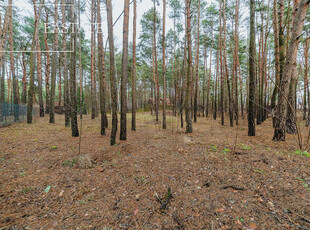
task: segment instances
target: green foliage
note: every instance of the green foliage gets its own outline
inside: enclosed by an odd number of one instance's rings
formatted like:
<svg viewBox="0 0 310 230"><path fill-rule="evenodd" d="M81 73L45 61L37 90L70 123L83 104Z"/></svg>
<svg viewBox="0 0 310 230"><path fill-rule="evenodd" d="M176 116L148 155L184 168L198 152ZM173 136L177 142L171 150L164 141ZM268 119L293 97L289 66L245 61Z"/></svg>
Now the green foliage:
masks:
<svg viewBox="0 0 310 230"><path fill-rule="evenodd" d="M75 159L69 160L65 160L62 164L63 166L67 166L72 167L77 163L77 159L73 158Z"/></svg>
<svg viewBox="0 0 310 230"><path fill-rule="evenodd" d="M27 194L25 193L29 193L32 189L32 187L30 186L28 186L24 188L21 190L21 192Z"/></svg>
<svg viewBox="0 0 310 230"><path fill-rule="evenodd" d="M212 143L210 151L217 152L218 150L218 149L217 145L213 144Z"/></svg>
<svg viewBox="0 0 310 230"><path fill-rule="evenodd" d="M251 150L251 147L246 145L241 144L242 148L245 150Z"/></svg>
<svg viewBox="0 0 310 230"><path fill-rule="evenodd" d="M295 150L295 154L299 155L303 157L310 157L310 153L306 151L297 150L296 152Z"/></svg>
<svg viewBox="0 0 310 230"><path fill-rule="evenodd" d="M264 171L259 169L255 169L254 172L262 174L264 173Z"/></svg>
<svg viewBox="0 0 310 230"><path fill-rule="evenodd" d="M225 148L223 151L224 154L226 154L231 151L230 150L229 148Z"/></svg>

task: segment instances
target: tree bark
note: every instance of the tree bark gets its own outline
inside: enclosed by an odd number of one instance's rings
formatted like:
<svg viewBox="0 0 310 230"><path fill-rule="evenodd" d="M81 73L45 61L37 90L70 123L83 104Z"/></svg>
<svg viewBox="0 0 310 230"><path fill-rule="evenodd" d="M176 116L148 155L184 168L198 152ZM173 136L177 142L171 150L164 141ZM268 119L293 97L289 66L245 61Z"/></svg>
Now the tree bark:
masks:
<svg viewBox="0 0 310 230"><path fill-rule="evenodd" d="M122 68L121 89L121 111L120 132L120 140L126 140L127 138L127 115L126 117L127 111L127 87L128 67L128 37L129 17L129 0L124 0L124 11L123 32L123 43L122 64Z"/></svg>
<svg viewBox="0 0 310 230"><path fill-rule="evenodd" d="M310 0L301 0L297 12L292 29L292 38L289 46L285 63L284 68L283 76L280 84L279 99L277 109L277 113L278 119L276 123L274 135L273 140L278 141L285 141L286 127L286 119L287 105L286 100L288 97L288 93L291 77L296 66L296 62L298 47L304 22L305 17L310 3Z"/></svg>
<svg viewBox="0 0 310 230"><path fill-rule="evenodd" d="M64 82L64 99L65 119L65 127L69 127L70 125L70 106L69 87L68 73L67 56L67 44L66 39L67 41L66 35L66 31L65 29L66 25L66 21L65 0L61 0L62 22L63 30L63 34L62 40L63 38L62 46L63 44L62 52L63 50L62 57L63 74Z"/></svg>
<svg viewBox="0 0 310 230"><path fill-rule="evenodd" d="M248 99L249 97L248 104L248 136L255 136L255 100L255 69L256 69L255 62L255 0L250 0L250 37L249 58L249 94Z"/></svg>
<svg viewBox="0 0 310 230"><path fill-rule="evenodd" d="M133 21L133 58L132 77L132 125L131 129L132 131L136 131L136 102L137 104L136 95L136 30L137 12L137 0L134 0L134 4L133 8L134 12Z"/></svg>
<svg viewBox="0 0 310 230"><path fill-rule="evenodd" d="M55 96L56 80L57 64L57 52L56 52L58 49L58 29L55 29L54 33L53 50L52 60L51 79L51 89L50 108L50 116L49 123L55 123L55 116L54 112ZM55 0L55 8L54 25L57 25L58 23L58 0Z"/></svg>
<svg viewBox="0 0 310 230"><path fill-rule="evenodd" d="M190 8L191 4L191 0L186 0L186 8L187 28L186 32L187 36L187 41L188 55L187 74L187 84L185 102L185 106L186 126L186 133L192 133L193 131L192 125L191 110L191 96L192 76L192 52L191 48L192 44L191 37L191 12Z"/></svg>
<svg viewBox="0 0 310 230"><path fill-rule="evenodd" d="M117 121L117 100L116 83L115 68L114 47L113 26L112 9L111 0L106 0L107 17L108 27L109 48L110 54L110 79L111 97L112 117L112 127L110 139L110 144L111 146L116 144Z"/></svg>
<svg viewBox="0 0 310 230"><path fill-rule="evenodd" d="M71 0L71 26L73 27L71 31L70 45L71 50L70 63L70 94L71 103L70 108L71 122L71 126L72 136L74 137L78 137L79 135L78 125L77 120L77 102L76 81L76 47L77 27L76 20L75 1Z"/></svg>
<svg viewBox="0 0 310 230"><path fill-rule="evenodd" d="M106 102L105 95L105 62L104 58L103 41L101 23L100 1L101 0L97 0L97 10L98 30L98 34L97 32L98 40L98 62L99 80L100 88L99 86L100 98L100 103L101 123L101 132L100 130L101 135L105 135L105 130L106 126L105 121L106 123L105 115L106 117L105 100Z"/></svg>
<svg viewBox="0 0 310 230"><path fill-rule="evenodd" d="M195 69L196 67L195 74L195 86L194 103L194 122L197 122L197 118L198 104L198 89L199 71L199 44L200 20L200 0L198 0L198 12L197 16L198 20L197 25L197 33L196 54Z"/></svg>
<svg viewBox="0 0 310 230"><path fill-rule="evenodd" d="M162 47L163 56L162 59L163 65L162 69L163 73L163 129L166 129L166 74L165 57L165 33L166 15L166 0L163 0L163 22Z"/></svg>

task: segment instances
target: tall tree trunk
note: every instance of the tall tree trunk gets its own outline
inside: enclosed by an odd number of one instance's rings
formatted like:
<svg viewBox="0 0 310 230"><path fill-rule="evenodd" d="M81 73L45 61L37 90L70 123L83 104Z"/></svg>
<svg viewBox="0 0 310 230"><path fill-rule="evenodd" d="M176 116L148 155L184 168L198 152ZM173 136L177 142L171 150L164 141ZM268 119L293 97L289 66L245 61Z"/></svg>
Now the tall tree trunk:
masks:
<svg viewBox="0 0 310 230"><path fill-rule="evenodd" d="M292 134L297 134L296 113L296 96L295 98L296 92L296 87L298 80L298 75L297 66L294 66L293 68L290 85L289 86L289 91L287 105L287 117L286 121L287 133ZM293 2L293 6L292 23L293 25L298 9L298 5L300 2L300 0L294 0ZM288 28L288 34L291 26L289 22L287 26ZM289 37L289 33L287 36Z"/></svg>
<svg viewBox="0 0 310 230"><path fill-rule="evenodd" d="M234 109L236 125L238 125L239 121L239 114L238 95L238 75L239 51L239 34L238 36L239 30L239 6L240 0L236 0L235 13L235 23L234 40L235 44L234 49L234 86L234 93L233 91L234 97Z"/></svg>
<svg viewBox="0 0 310 230"><path fill-rule="evenodd" d="M163 129L166 129L166 74L165 57L165 33L166 15L166 0L163 0L163 26L162 43L163 61L162 59L163 65L162 69L163 71Z"/></svg>
<svg viewBox="0 0 310 230"><path fill-rule="evenodd" d="M95 86L96 88L95 81L95 1L93 0L91 2L91 23L92 21L91 28L91 118L94 119L95 119L96 115L96 101Z"/></svg>
<svg viewBox="0 0 310 230"><path fill-rule="evenodd" d="M50 112L50 57L48 43L47 37L47 33L44 33L44 38L46 53L46 61L45 76L45 80L46 98L46 113L49 114ZM45 8L46 16L46 18L45 23L48 24L48 12ZM24 85L24 80L23 83ZM25 82L27 83L26 80Z"/></svg>
<svg viewBox="0 0 310 230"><path fill-rule="evenodd" d="M137 12L137 0L134 0L134 6L133 26L133 58L132 77L132 124L131 129L132 131L136 131L136 102L137 104L136 95L136 30Z"/></svg>
<svg viewBox="0 0 310 230"><path fill-rule="evenodd" d="M105 130L106 126L105 121L106 123L105 115L106 117L105 102L105 62L104 58L103 41L101 23L100 1L101 0L97 0L97 12L98 32L97 34L98 38L98 60L99 82L100 88L99 86L100 98L100 103L101 123L101 132L100 130L101 135L105 135Z"/></svg>
<svg viewBox="0 0 310 230"><path fill-rule="evenodd" d="M82 46L81 33L79 33L79 99L80 97L79 103L79 107L80 111L79 112L81 117L83 113L85 108L84 107L83 89L83 83L82 66ZM81 12L80 10L78 11L79 15L79 28L81 28ZM78 0L78 5L80 9L80 0ZM104 71L105 71L104 67L103 70Z"/></svg>
<svg viewBox="0 0 310 230"><path fill-rule="evenodd" d="M49 123L55 123L55 116L54 112L55 96L56 80L57 66L57 52L56 52L58 49L58 32L56 29L54 32L53 51L52 60L51 79L51 89L50 108L50 116ZM58 0L55 0L55 7L54 24L57 25L58 23Z"/></svg>
<svg viewBox="0 0 310 230"><path fill-rule="evenodd" d="M106 0L107 17L108 27L109 48L110 54L110 79L111 97L112 117L112 127L110 139L110 145L115 145L116 143L117 122L117 100L116 83L115 68L114 47L113 26L112 9L111 0Z"/></svg>
<svg viewBox="0 0 310 230"><path fill-rule="evenodd" d="M255 71L256 68L255 63L255 0L250 0L250 37L249 58L249 94L248 99L249 97L248 104L248 136L255 136L255 100Z"/></svg>
<svg viewBox="0 0 310 230"><path fill-rule="evenodd" d="M2 63L2 67L1 65L2 71L2 72L0 76L0 122L3 122L4 120L4 110L5 94L5 55L4 57L4 61Z"/></svg>
<svg viewBox="0 0 310 230"><path fill-rule="evenodd" d="M71 54L70 59L70 94L71 103L70 108L71 122L71 126L72 136L74 137L78 137L79 135L78 125L77 120L77 102L76 81L76 47L77 27L76 20L75 1L71 0L71 26L73 27L71 31L70 46L72 52L69 54Z"/></svg>
<svg viewBox="0 0 310 230"><path fill-rule="evenodd" d="M6 8L4 20L3 26L2 29L0 24L0 66L2 66L3 61L5 54L5 52L3 52L5 48L6 39L7 37L7 33L9 25L10 18L12 17L12 0L8 0L8 3Z"/></svg>
<svg viewBox="0 0 310 230"><path fill-rule="evenodd" d="M207 88L207 99L206 112L206 116L207 118L209 113L210 101L209 103L210 99L209 100L210 96L210 87L212 72L211 66L212 64L212 59L213 43L214 43L213 38L213 22L212 20L211 33L211 42L210 55L209 59L210 57L209 70L209 74Z"/></svg>
<svg viewBox="0 0 310 230"><path fill-rule="evenodd" d="M223 45L222 38L222 0L219 1L220 6L219 15L220 26L219 37L219 49L220 67L220 105L221 121L221 125L224 125L224 88L224 84L223 67L223 50L222 43Z"/></svg>
<svg viewBox="0 0 310 230"><path fill-rule="evenodd" d="M17 87L18 81L17 83L17 78L15 73L14 58L14 52L13 33L13 24L12 11L9 15L10 19L9 20L9 40L10 58L10 65L13 84L13 95L14 113L14 122L18 122L19 120L19 109L18 100Z"/></svg>
<svg viewBox="0 0 310 230"><path fill-rule="evenodd" d="M39 105L40 117L44 117L44 108L43 101L42 82L42 55L40 50L39 31L39 26L38 26L35 29L37 30L35 39L36 41L36 49L37 67L37 73L38 87ZM41 10L42 8L40 4L39 10L35 15L37 23L39 23L36 25L39 25L40 21L41 14Z"/></svg>
<svg viewBox="0 0 310 230"><path fill-rule="evenodd" d="M308 80L309 72L309 51L310 37L308 36L304 43L304 49L305 67L304 78L306 79L306 83L304 87L306 88L306 93L304 94L308 94L308 100L305 101L306 105L308 102L308 114L306 122L306 126L308 127L310 123L310 103L309 86L309 78Z"/></svg>
<svg viewBox="0 0 310 230"><path fill-rule="evenodd" d="M63 47L62 49L63 53L62 58L63 74L64 80L64 99L65 117L65 127L69 127L70 125L70 106L69 87L68 73L67 56L67 50L66 33L65 29L66 25L66 13L65 9L66 5L65 4L65 0L61 0L62 6L61 4L62 18L62 26L64 27L63 34L63 38L62 36L63 41L62 43Z"/></svg>
<svg viewBox="0 0 310 230"><path fill-rule="evenodd" d="M32 114L33 107L34 89L35 61L35 55L33 51L35 50L36 40L36 34L37 30L35 29L32 42L30 58L30 63L29 78L29 82L27 106L27 123L30 124L31 124L33 119ZM38 21L36 16L37 12L36 7L36 2L37 1L33 0L34 9L35 19L35 28L38 26Z"/></svg>
<svg viewBox="0 0 310 230"><path fill-rule="evenodd" d="M203 72L204 70L203 78L202 95L202 115L204 118L205 114L206 111L206 118L207 116L207 112L208 108L205 107L205 100L206 102L205 97L206 93L209 94L209 93L206 89L206 81L207 67L206 58L207 60L206 48L207 46L206 41L206 37L204 40L204 44L203 61Z"/></svg>
<svg viewBox="0 0 310 230"><path fill-rule="evenodd" d="M196 73L195 80L195 86L194 103L194 122L197 122L197 118L198 104L198 89L199 71L199 44L200 20L200 0L198 0L198 12L197 19L198 17L197 28L197 33L196 54L195 69L196 67L195 75Z"/></svg>
<svg viewBox="0 0 310 230"><path fill-rule="evenodd" d="M156 119L157 123L159 120L159 100L160 102L159 93L159 85L157 59L156 39L156 7L155 0L153 0L153 7L154 11L153 18L153 49L154 67L155 69L153 70L155 74L155 85L156 89L155 104L155 108Z"/></svg>
<svg viewBox="0 0 310 230"><path fill-rule="evenodd" d="M278 20L277 1L278 0L274 0L273 7L273 19L274 39L274 44L275 50L274 54L275 58L275 84L272 95L271 101L271 105L273 120L273 127L275 127L276 119L275 115L276 105L276 99L279 91L280 81L280 69L279 42L279 30L278 25L279 27Z"/></svg>
<svg viewBox="0 0 310 230"><path fill-rule="evenodd" d="M127 119L126 115L127 111L127 87L128 67L128 37L129 17L129 0L124 0L124 11L123 32L123 43L122 64L122 68L121 89L121 111L120 132L120 140L126 140L127 136Z"/></svg>
<svg viewBox="0 0 310 230"><path fill-rule="evenodd" d="M289 88L290 80L296 66L296 62L298 47L304 22L305 17L310 3L310 0L301 0L298 9L294 22L292 32L292 38L289 47L284 67L283 77L282 77L280 85L279 98L277 109L277 113L278 119L276 123L274 136L273 140L278 141L285 141L286 125L286 120L287 104L285 100L288 96L288 92Z"/></svg>
<svg viewBox="0 0 310 230"><path fill-rule="evenodd" d="M186 133L192 133L193 131L192 125L191 110L191 96L192 76L192 52L191 48L192 44L191 37L191 12L190 8L191 4L191 0L186 0L186 10L187 26L186 35L187 33L187 38L188 56L187 75L187 84L185 101L185 105L186 125Z"/></svg>
<svg viewBox="0 0 310 230"><path fill-rule="evenodd" d="M226 82L227 86L228 102L229 111L230 125L232 128L233 124L233 107L232 96L232 92L230 86L230 81L228 67L227 63L226 46L226 0L223 0L223 55L225 71Z"/></svg>
<svg viewBox="0 0 310 230"><path fill-rule="evenodd" d="M22 97L21 102L22 104L26 104L27 102L27 74L26 65L25 52L22 52L22 57L20 63L20 64L22 67L23 72L22 85Z"/></svg>

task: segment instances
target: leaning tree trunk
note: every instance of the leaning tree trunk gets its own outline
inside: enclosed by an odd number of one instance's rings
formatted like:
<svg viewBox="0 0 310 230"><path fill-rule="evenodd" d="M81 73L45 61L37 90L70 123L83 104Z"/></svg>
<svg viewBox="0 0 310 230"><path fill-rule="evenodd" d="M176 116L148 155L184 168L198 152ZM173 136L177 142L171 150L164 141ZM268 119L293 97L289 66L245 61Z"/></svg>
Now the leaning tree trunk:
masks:
<svg viewBox="0 0 310 230"><path fill-rule="evenodd" d="M310 3L310 0L301 0L297 12L292 29L292 33L291 40L288 50L284 67L283 76L280 84L279 99L277 109L277 114L278 119L275 126L275 130L273 140L278 141L285 141L286 127L286 119L287 105L286 100L288 97L288 93L291 77L297 64L296 65L297 52L305 17Z"/></svg>

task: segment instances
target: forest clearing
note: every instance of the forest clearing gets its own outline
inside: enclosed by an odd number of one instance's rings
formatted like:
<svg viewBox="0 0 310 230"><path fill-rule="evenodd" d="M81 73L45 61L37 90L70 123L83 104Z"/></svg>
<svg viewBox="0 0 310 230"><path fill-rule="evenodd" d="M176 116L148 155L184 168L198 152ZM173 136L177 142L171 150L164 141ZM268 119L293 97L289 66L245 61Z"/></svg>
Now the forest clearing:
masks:
<svg viewBox="0 0 310 230"><path fill-rule="evenodd" d="M241 120L239 127L222 126L211 119L200 119L192 134L188 135L177 124L177 119L168 115L167 130L162 130L149 113L137 113L137 132L128 132L128 141L118 141L116 146L109 147L109 135L103 136L98 135L99 128L96 121L87 116L83 120L81 146L81 155L92 160L78 159L79 139L71 137L71 131L63 127L63 117L56 116L56 124L46 125L47 119L38 119L29 127L25 122L0 129L1 204L0 213L0 227L7 229L41 229L187 229L309 229L310 192L309 157L299 154L295 136L291 135L280 145L272 140L271 118L258 128L258 135L254 137L247 137L246 120ZM162 200L166 195L170 187L172 196L165 209L161 209L162 204L157 200L157 196Z"/></svg>
<svg viewBox="0 0 310 230"><path fill-rule="evenodd" d="M94 230L131 229L244 229L248 230L279 229L310 230L310 87L309 83L310 15L310 0L0 0L0 230L39 229L89 229Z"/></svg>

